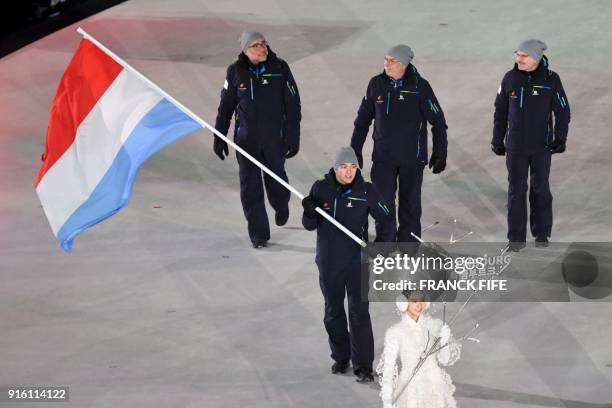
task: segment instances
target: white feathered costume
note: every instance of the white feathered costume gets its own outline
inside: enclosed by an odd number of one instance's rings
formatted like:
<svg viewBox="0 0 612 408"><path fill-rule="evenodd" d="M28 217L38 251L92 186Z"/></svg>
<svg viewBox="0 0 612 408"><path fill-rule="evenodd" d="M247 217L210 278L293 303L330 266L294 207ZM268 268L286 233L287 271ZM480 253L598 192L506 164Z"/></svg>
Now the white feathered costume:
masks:
<svg viewBox="0 0 612 408"><path fill-rule="evenodd" d="M448 327L440 321L423 313L416 322L405 313L401 313L401 321L390 327L387 331L385 336L383 353L377 368L381 389L381 395L384 408L456 408L457 404L453 396L455 389L450 377L439 365L449 366L453 364L459 359L462 345L453 338ZM437 337L441 337L438 346L447 345L427 358L416 374L393 405L393 400L402 387L411 376L414 368L427 348L429 350Z"/></svg>

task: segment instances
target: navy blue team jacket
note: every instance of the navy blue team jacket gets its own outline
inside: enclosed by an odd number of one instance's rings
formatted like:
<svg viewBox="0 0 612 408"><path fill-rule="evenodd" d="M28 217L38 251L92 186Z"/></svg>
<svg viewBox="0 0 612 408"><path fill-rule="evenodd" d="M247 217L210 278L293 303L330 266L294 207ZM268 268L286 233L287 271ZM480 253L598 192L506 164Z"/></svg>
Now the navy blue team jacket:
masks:
<svg viewBox="0 0 612 408"><path fill-rule="evenodd" d="M537 69L531 73L520 71L515 63L514 69L507 72L503 78L495 102L494 124L492 144L499 145L506 144L506 150L525 153L533 153L544 150L555 140L566 141L570 119L570 108L559 75L548 68L548 59L544 56Z"/></svg>
<svg viewBox="0 0 612 408"><path fill-rule="evenodd" d="M372 215L374 219L383 223L391 221L390 212L377 189L370 182L365 182L358 170L353 182L348 186L344 186L337 182L334 169L330 169L323 179L314 182L309 194L318 206L360 238L367 242L368 214ZM317 229L316 263L324 267L339 268L351 261L360 262L360 246L334 225L318 214L312 217L303 214L302 221L304 228L311 231ZM393 237L382 237L387 241L391 241Z"/></svg>
<svg viewBox="0 0 612 408"><path fill-rule="evenodd" d="M374 128L373 135L374 143L373 160L386 160L394 163L417 162L425 165L428 161L427 122L432 123L433 145L433 153L437 158L447 159L447 127L443 112L428 81L421 77L413 65L409 64L403 77L399 80L393 80L383 72L370 80L365 96L362 100L354 126L351 144L356 153L360 156L373 118Z"/></svg>
<svg viewBox="0 0 612 408"><path fill-rule="evenodd" d="M298 90L289 67L285 61L279 58L269 49L267 61L255 67L251 64L244 53L240 54L237 61L230 65L227 70L226 81L221 92L221 98L215 127L223 134L227 135L233 113L236 115L234 139L238 145L249 150L263 147L271 143L286 143L295 149L299 148L300 134L301 106Z"/></svg>

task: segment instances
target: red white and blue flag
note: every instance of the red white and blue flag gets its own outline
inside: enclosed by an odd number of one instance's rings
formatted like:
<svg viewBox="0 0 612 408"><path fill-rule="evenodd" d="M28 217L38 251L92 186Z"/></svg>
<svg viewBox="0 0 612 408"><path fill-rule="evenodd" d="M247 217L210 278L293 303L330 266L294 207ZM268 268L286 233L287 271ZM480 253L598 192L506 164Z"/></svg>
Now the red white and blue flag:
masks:
<svg viewBox="0 0 612 408"><path fill-rule="evenodd" d="M41 168L35 185L38 196L53 231L63 249L70 253L75 238L79 233L116 213L129 202L133 183L139 168L144 161L160 149L182 137L203 127L141 79L118 63L87 39L83 39L62 77L52 105Z"/></svg>

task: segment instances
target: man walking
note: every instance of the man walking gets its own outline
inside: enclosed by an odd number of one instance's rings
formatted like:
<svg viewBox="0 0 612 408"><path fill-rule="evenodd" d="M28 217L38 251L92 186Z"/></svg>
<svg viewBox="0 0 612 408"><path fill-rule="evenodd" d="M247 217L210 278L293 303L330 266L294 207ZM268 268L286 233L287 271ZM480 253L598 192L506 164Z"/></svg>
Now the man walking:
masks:
<svg viewBox="0 0 612 408"><path fill-rule="evenodd" d="M380 191L385 201L390 205L392 221L387 227L398 242L416 242L411 233L421 236L421 190L424 166L429 162L429 166L435 174L442 172L446 166L447 150L447 127L443 112L428 81L421 77L411 62L414 55L409 46L397 45L388 50L384 59L384 72L371 79L355 120L351 144L357 155L360 165L363 164L362 150L371 123L374 119L373 139L374 143L371 174L372 181ZM433 145L431 157L428 162L427 121L432 125ZM381 223L376 222L376 241L380 241L387 232ZM399 226L396 231L396 212L395 208L396 190L398 194L398 214Z"/></svg>
<svg viewBox="0 0 612 408"><path fill-rule="evenodd" d="M331 356L334 361L331 369L334 374L347 372L352 361L354 374L359 382L373 381L372 366L374 355L374 345L369 310L369 301L362 299L361 247L338 228L318 214L315 209L319 207L363 240L368 240L367 224L369 213L381 224L390 223L390 212L376 188L371 184L364 181L357 167L357 158L352 148L343 146L336 154L333 166L323 179L314 183L308 196L303 199L302 203L304 210L302 221L304 227L308 230L317 230L316 263L319 270L319 282L325 301L324 325L328 334ZM347 329L347 317L344 307L345 293L348 300L348 323L350 330Z"/></svg>
<svg viewBox="0 0 612 408"><path fill-rule="evenodd" d="M506 156L506 164L508 171L508 230L509 250L518 251L526 246L527 202L527 179L530 175L529 197L531 234L535 237L535 246L547 246L553 224L552 199L549 184L549 178L552 154L565 152L570 116L570 108L559 75L550 69L547 58L543 53L548 47L541 40L531 39L520 44L515 53L516 64L513 69L506 73L499 88L495 103L493 138L491 144L492 151L497 155Z"/></svg>
<svg viewBox="0 0 612 408"><path fill-rule="evenodd" d="M284 166L285 159L295 156L299 151L301 110L299 94L289 66L271 50L262 34L257 32L244 32L240 39L241 51L236 62L229 66L219 105L215 128L223 134L227 135L230 125L231 119L235 112L234 142L249 154L284 180L288 181ZM248 233L254 248L265 247L270 237L270 229L264 201L264 186L271 206L275 211L275 224L281 226L288 221L290 192L266 174L262 175L260 168L238 153L241 201L248 224ZM215 136L213 150L222 161L229 154L227 143Z"/></svg>

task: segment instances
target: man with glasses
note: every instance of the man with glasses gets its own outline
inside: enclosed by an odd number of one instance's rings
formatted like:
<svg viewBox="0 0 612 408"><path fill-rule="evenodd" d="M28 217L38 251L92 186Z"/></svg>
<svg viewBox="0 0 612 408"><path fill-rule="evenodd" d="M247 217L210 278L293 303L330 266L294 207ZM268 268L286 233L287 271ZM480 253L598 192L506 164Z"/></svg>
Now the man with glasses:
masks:
<svg viewBox="0 0 612 408"><path fill-rule="evenodd" d="M376 242L382 242L389 233L385 228L391 228L391 235L401 242L417 242L411 233L421 236L421 189L424 167L428 164L435 174L442 172L446 166L447 150L447 127L444 115L439 103L428 81L421 77L414 66L410 63L414 55L410 47L406 45L397 45L388 50L384 59L384 72L374 77L370 81L355 120L351 144L357 155L361 167L363 163L362 150L372 121L374 120L373 140L374 144L372 159L371 179L381 193L384 199L390 206L393 222L383 224L376 221ZM431 156L428 161L427 121L432 125L433 143ZM397 228L395 209L396 191L398 191L398 210L399 228ZM408 245L413 250L417 247Z"/></svg>
<svg viewBox="0 0 612 408"><path fill-rule="evenodd" d="M215 128L223 134L227 134L232 117L235 113L234 139L235 143L285 181L288 180L284 166L285 160L296 155L299 149L301 112L300 99L297 87L288 64L271 50L262 34L258 32L243 32L240 39L241 51L237 60L228 67L217 115ZM264 173L262 181L262 172L259 167L237 152L239 168L241 199L243 209L248 225L248 232L254 248L265 247L270 237L270 229L264 201L264 185L270 205L275 211L275 223L279 226L286 224L289 216L289 206L290 192L268 175ZM215 136L213 150L222 161L229 153L227 143Z"/></svg>
<svg viewBox="0 0 612 408"><path fill-rule="evenodd" d="M492 151L497 155L506 156L509 186L508 191L508 231L509 249L516 252L526 246L527 202L527 179L530 175L529 197L531 234L535 237L535 246L546 247L551 234L553 214L552 209L552 196L549 185L549 178L552 154L565 152L570 116L570 108L559 75L549 68L547 57L542 54L548 48L542 40L530 39L520 44L515 53L516 62L513 69L506 73L499 88L495 103L493 136L491 144Z"/></svg>

